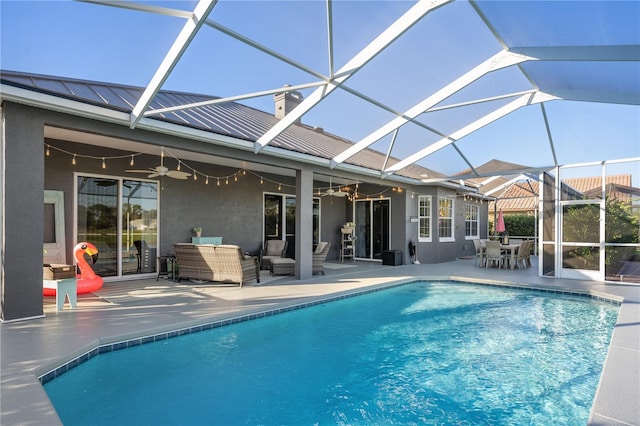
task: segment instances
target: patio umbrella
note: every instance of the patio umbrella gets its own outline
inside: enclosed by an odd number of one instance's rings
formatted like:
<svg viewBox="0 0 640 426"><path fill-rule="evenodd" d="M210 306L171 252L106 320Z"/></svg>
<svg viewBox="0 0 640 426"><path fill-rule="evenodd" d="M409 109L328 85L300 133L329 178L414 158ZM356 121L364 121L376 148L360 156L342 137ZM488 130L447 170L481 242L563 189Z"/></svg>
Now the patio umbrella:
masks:
<svg viewBox="0 0 640 426"><path fill-rule="evenodd" d="M496 223L496 227L495 229L497 233L502 233L505 231L505 227L503 215L502 210L500 209L498 214L498 218Z"/></svg>

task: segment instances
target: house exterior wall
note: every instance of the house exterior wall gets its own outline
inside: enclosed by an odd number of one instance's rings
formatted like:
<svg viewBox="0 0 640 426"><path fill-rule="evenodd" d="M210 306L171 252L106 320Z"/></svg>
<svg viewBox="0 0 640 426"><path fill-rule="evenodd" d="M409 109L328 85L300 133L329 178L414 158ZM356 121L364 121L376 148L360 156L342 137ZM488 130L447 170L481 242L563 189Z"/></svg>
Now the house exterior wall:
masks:
<svg viewBox="0 0 640 426"><path fill-rule="evenodd" d="M71 165L71 156L52 149L50 157L44 155L46 143L73 153L102 157L121 155L126 152L107 147L44 138L44 126L58 127L113 137L151 145L180 149L244 161L250 164L262 163L288 170L287 176L259 173L267 178L262 185L257 174L248 172L229 183L205 182L201 175L197 181L161 178L158 231L160 240L157 254L162 255L172 250L173 243L190 241L193 226L203 226L205 236L222 236L225 243L236 244L255 255L262 248L264 192L296 194L296 172L327 174L327 170L273 157L204 142L184 139L8 102L4 102L2 112L4 120L2 146L4 158L2 178L4 182L2 273L2 321L42 316L42 297L43 190L55 190L64 192L64 200L67 259L73 259L72 250L74 239L74 172L144 180L145 175L128 173L130 158L108 160L106 169L102 169L100 160L79 158L76 165ZM409 263L407 241L417 233L417 224L410 222L410 217L417 214L417 198L411 199L412 190L391 191L391 185L381 181L380 185L360 184L360 194L384 192L382 197L391 199L390 250L402 250L404 262ZM327 260L339 259L340 229L345 222L353 220L353 202L345 198L327 196L320 199L320 240L333 243ZM455 243L440 243L435 237L433 243L419 244L419 260L423 263L451 261L462 254L473 254L472 244L464 240L464 209L456 199ZM238 168L203 163L189 162L199 173L211 176L232 176ZM434 193L433 217L437 218L437 195L455 195L455 190L422 186L413 190ZM159 165L159 155L140 155L135 157L135 170ZM486 208L481 210L481 225L486 233ZM313 186L326 187L326 182L314 181ZM308 221L311 208L300 217ZM165 158L168 167L175 167L171 159ZM347 174L349 179L358 180L358 175ZM437 232L437 222L434 218L433 232Z"/></svg>

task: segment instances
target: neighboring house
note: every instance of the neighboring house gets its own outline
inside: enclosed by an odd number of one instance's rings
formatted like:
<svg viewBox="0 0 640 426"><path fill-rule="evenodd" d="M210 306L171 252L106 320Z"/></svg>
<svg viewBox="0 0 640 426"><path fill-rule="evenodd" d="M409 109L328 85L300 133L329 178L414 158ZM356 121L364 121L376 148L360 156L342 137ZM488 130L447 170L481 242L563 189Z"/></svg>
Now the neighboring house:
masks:
<svg viewBox="0 0 640 426"><path fill-rule="evenodd" d="M515 183L509 186L505 191L501 193L498 200L489 203L489 212L496 210L502 210L504 215L513 214L525 214L534 215L534 211L538 209L538 202L539 186L537 181L528 180ZM610 175L605 178L607 195L623 201L630 200L634 193L638 196L640 192L637 188L631 188L632 178L631 174L623 174L621 175ZM601 177L586 177L584 178L568 178L563 180L564 183L586 197L593 198L601 198L602 190ZM492 221L492 216L490 213L490 221Z"/></svg>
<svg viewBox="0 0 640 426"><path fill-rule="evenodd" d="M237 103L209 104L184 110L171 110L171 106L212 101L215 97L160 90L150 107L167 111L141 119L133 130L130 126L132 107L143 93L144 88L15 72L1 71L3 170L3 222L2 321L42 316L42 244L50 257L72 265L72 247L79 241L92 241L101 252L95 269L107 281L141 277L140 269L135 267L134 242L142 239L160 256L171 252L175 243L192 241L194 225L203 227L203 235L222 237L225 244L235 244L252 254L258 254L267 238L288 240L288 256L296 259L296 277L303 279L311 277L311 250L320 240L333 243L329 260L340 259L340 229L345 222L356 222L355 258L379 262L386 250L402 251L404 263L409 263L408 242L417 241L420 263L444 262L475 253L471 239L487 237L488 206L477 197L467 197L477 189L457 180L425 184L422 176L443 177L439 172L414 165L382 180L380 171L386 160L389 166L397 161L369 148L359 152L339 167L332 170L330 159L353 144L349 141L303 123L295 123L256 155L254 142L302 99L297 92L284 92L275 96L275 116Z"/></svg>

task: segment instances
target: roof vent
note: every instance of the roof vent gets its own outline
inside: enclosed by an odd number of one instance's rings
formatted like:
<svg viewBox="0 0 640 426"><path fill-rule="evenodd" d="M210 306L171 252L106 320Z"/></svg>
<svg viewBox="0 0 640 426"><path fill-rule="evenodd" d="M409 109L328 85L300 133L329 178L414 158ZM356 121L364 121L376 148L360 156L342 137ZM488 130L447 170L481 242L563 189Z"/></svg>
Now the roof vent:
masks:
<svg viewBox="0 0 640 426"><path fill-rule="evenodd" d="M275 118L281 119L294 109L298 105L302 102L303 96L300 92L293 90L289 91L285 90L291 86L289 85L284 85L285 91L278 93L274 95L275 107ZM295 122L300 123L300 119Z"/></svg>

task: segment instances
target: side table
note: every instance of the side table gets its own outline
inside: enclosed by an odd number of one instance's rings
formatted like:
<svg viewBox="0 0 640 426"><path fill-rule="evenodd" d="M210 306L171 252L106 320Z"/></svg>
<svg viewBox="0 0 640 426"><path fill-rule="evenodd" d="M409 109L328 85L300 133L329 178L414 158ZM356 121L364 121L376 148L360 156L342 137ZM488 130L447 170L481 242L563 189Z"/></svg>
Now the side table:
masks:
<svg viewBox="0 0 640 426"><path fill-rule="evenodd" d="M76 278L66 278L68 279L52 280L43 280L43 288L56 289L56 310L59 311L63 309L65 301L68 297L70 308L77 308L77 282Z"/></svg>

